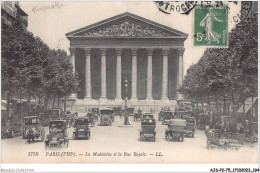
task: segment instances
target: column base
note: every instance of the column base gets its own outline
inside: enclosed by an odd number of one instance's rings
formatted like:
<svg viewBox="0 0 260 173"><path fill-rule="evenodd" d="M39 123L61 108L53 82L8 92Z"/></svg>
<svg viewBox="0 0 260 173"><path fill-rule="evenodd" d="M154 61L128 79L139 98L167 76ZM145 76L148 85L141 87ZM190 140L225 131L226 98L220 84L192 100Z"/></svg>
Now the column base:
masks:
<svg viewBox="0 0 260 173"><path fill-rule="evenodd" d="M84 99L84 101L91 101L91 97L89 96L85 96Z"/></svg>
<svg viewBox="0 0 260 173"><path fill-rule="evenodd" d="M68 98L70 100L76 100L77 98L77 97L76 93L72 93Z"/></svg>
<svg viewBox="0 0 260 173"><path fill-rule="evenodd" d="M107 98L105 97L100 97L99 101L102 102L107 101Z"/></svg>
<svg viewBox="0 0 260 173"><path fill-rule="evenodd" d="M146 97L146 101L153 101L153 98L152 97L148 97L147 99Z"/></svg>
<svg viewBox="0 0 260 173"><path fill-rule="evenodd" d="M161 101L169 101L169 98L165 96L161 98Z"/></svg>
<svg viewBox="0 0 260 173"><path fill-rule="evenodd" d="M182 99L183 99L183 95L179 93L177 93L177 100Z"/></svg>
<svg viewBox="0 0 260 173"><path fill-rule="evenodd" d="M122 101L122 97L117 97L116 96L115 101Z"/></svg>

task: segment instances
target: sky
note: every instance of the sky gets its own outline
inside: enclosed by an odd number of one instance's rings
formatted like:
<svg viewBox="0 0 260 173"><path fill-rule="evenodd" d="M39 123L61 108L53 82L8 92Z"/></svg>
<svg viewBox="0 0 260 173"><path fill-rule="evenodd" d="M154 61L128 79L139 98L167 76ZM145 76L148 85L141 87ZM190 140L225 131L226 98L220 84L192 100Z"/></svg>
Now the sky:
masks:
<svg viewBox="0 0 260 173"><path fill-rule="evenodd" d="M197 62L202 55L206 48L207 47L194 47L192 43L192 37L191 39L193 24L193 14L186 15L180 14L180 12L175 11L170 14L165 14L158 10L156 3L152 2L86 2L70 2L68 1L64 2L60 1L56 2L52 1L38 2L21 1L20 3L21 7L28 15L28 30L32 32L35 36L39 36L50 48L59 48L63 49L69 53L69 41L64 34L100 21L125 12L129 12L180 31L189 35L184 44L185 51L184 54L184 73L188 69L190 65ZM234 15L238 13L240 9L236 8L232 8L230 18ZM229 31L235 26L234 22L230 19L229 24Z"/></svg>

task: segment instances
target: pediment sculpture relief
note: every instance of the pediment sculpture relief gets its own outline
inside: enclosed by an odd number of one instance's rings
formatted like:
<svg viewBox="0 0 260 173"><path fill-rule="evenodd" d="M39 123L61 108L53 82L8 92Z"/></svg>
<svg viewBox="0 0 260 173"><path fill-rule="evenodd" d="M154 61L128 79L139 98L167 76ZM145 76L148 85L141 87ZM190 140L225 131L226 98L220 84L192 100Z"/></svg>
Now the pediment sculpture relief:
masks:
<svg viewBox="0 0 260 173"><path fill-rule="evenodd" d="M118 24L113 24L109 26L106 26L102 28L96 29L91 30L84 34L86 36L131 36L135 37L142 36L170 36L170 34L160 29L146 24L129 21L126 20Z"/></svg>

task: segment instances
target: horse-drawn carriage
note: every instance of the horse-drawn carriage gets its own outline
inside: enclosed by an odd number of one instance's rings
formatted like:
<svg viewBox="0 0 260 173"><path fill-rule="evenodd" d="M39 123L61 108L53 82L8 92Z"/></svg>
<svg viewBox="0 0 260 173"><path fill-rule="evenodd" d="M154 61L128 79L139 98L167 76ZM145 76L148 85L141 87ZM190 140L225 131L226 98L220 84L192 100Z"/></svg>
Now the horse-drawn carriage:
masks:
<svg viewBox="0 0 260 173"><path fill-rule="evenodd" d="M42 143L45 139L45 133L44 128L40 125L39 120L37 116L26 116L28 117L24 117L24 126L23 135L23 139L26 139L28 143L34 142L36 140L34 139L39 139Z"/></svg>
<svg viewBox="0 0 260 173"><path fill-rule="evenodd" d="M186 126L186 120L180 119L171 119L169 122L168 127L165 132L165 138L168 140L173 139L173 140L177 139L182 141L183 143L184 139L184 135Z"/></svg>
<svg viewBox="0 0 260 173"><path fill-rule="evenodd" d="M69 143L69 140L67 132L67 127L66 120L53 120L55 121L50 121L49 126L49 135L47 135L47 140L46 138L45 145L46 149L52 149L57 148L68 147Z"/></svg>
<svg viewBox="0 0 260 173"><path fill-rule="evenodd" d="M144 139L148 139L154 141L156 140L156 134L155 130L156 126L156 123L154 118L144 118L141 123L141 128L139 136L140 134L140 140L143 141Z"/></svg>
<svg viewBox="0 0 260 173"><path fill-rule="evenodd" d="M74 139L85 138L88 140L90 137L89 119L85 117L79 117L81 118L77 118L75 119L74 128L73 137Z"/></svg>

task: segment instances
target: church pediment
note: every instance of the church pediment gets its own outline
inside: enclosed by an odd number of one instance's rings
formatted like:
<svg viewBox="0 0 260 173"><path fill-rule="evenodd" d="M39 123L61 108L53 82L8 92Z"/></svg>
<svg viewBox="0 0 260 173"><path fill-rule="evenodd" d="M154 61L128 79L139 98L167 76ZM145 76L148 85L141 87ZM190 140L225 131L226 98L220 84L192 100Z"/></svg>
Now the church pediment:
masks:
<svg viewBox="0 0 260 173"><path fill-rule="evenodd" d="M88 37L183 37L187 37L187 34L181 32L154 22L143 18L139 16L134 15L130 13L124 13L122 14L91 25L66 34L67 37L79 36Z"/></svg>

